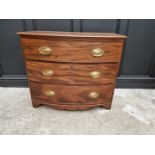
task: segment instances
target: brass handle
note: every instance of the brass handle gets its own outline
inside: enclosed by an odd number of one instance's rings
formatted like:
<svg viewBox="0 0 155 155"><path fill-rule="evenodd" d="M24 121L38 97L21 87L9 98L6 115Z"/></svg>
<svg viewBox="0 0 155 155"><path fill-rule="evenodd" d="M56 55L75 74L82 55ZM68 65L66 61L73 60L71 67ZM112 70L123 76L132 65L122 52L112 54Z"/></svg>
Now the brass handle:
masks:
<svg viewBox="0 0 155 155"><path fill-rule="evenodd" d="M52 53L52 49L51 48L46 46L43 46L38 49L40 54L45 55L50 55Z"/></svg>
<svg viewBox="0 0 155 155"><path fill-rule="evenodd" d="M49 69L46 69L42 71L42 74L45 76L51 76L55 73L53 71Z"/></svg>
<svg viewBox="0 0 155 155"><path fill-rule="evenodd" d="M95 78L100 78L102 74L100 71L91 71L93 72L89 72L91 73L89 74L91 78L97 79Z"/></svg>
<svg viewBox="0 0 155 155"><path fill-rule="evenodd" d="M51 97L55 96L55 92L51 90L48 90L44 92L45 95Z"/></svg>
<svg viewBox="0 0 155 155"><path fill-rule="evenodd" d="M98 98L100 95L98 92L92 92L90 93L89 94L89 98L94 99Z"/></svg>
<svg viewBox="0 0 155 155"><path fill-rule="evenodd" d="M104 55L105 51L103 49L99 48L96 48L91 51L91 55L95 57L100 57Z"/></svg>

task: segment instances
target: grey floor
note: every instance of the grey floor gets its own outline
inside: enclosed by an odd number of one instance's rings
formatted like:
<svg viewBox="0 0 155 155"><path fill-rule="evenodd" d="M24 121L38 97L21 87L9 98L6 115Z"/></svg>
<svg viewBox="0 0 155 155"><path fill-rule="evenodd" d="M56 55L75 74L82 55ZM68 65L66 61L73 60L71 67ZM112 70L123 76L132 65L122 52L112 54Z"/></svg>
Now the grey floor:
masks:
<svg viewBox="0 0 155 155"><path fill-rule="evenodd" d="M155 90L133 89L116 89L114 94L113 105L111 110L106 110L102 108L97 108L86 111L73 111L57 110L46 106L42 106L36 109L31 106L31 101L30 94L28 88L0 88L0 134L155 134Z"/></svg>

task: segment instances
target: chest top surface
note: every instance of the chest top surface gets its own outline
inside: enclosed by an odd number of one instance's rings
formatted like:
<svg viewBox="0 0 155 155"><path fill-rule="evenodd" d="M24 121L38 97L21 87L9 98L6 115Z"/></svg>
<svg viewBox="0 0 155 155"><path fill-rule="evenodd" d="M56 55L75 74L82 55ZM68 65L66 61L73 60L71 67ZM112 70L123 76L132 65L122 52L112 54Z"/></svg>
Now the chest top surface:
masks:
<svg viewBox="0 0 155 155"><path fill-rule="evenodd" d="M58 31L60 32L56 31L29 31L25 32L20 32L16 33L19 34L21 36L42 36L46 37L44 36L51 37L71 37L75 38L73 37L78 38L110 38L123 39L127 38L127 36L114 33L104 33L88 32L62 32Z"/></svg>

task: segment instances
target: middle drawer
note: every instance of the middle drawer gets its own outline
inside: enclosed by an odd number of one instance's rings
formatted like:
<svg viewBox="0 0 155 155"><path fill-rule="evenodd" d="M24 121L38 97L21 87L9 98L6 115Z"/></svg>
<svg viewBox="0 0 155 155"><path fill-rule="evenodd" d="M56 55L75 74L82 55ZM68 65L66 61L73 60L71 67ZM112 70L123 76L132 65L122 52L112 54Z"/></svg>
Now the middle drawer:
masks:
<svg viewBox="0 0 155 155"><path fill-rule="evenodd" d="M26 62L26 66L29 78L32 81L42 82L46 83L61 84L99 84L114 83L117 73L117 63L97 64L84 64L64 63L52 63L33 61L27 60Z"/></svg>

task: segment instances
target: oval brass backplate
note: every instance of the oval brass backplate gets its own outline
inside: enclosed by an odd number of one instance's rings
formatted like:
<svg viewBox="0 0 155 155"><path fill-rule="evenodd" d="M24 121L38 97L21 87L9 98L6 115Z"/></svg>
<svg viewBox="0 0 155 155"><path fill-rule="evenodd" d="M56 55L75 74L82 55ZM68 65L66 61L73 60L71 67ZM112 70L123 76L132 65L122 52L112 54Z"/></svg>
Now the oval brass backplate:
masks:
<svg viewBox="0 0 155 155"><path fill-rule="evenodd" d="M51 76L55 73L53 71L49 69L46 69L42 71L42 74L45 76Z"/></svg>
<svg viewBox="0 0 155 155"><path fill-rule="evenodd" d="M98 98L100 95L98 92L92 92L90 93L89 94L89 98L94 99Z"/></svg>
<svg viewBox="0 0 155 155"><path fill-rule="evenodd" d="M104 55L105 51L103 49L99 48L96 48L91 51L91 55L95 57L100 57Z"/></svg>
<svg viewBox="0 0 155 155"><path fill-rule="evenodd" d="M97 79L95 78L100 78L102 74L100 71L91 71L93 72L89 72L91 73L89 74L91 78Z"/></svg>
<svg viewBox="0 0 155 155"><path fill-rule="evenodd" d="M38 49L40 54L44 55L48 55L52 54L52 49L49 47L47 46L43 46Z"/></svg>
<svg viewBox="0 0 155 155"><path fill-rule="evenodd" d="M55 92L51 90L48 90L44 92L45 95L51 97L55 96Z"/></svg>

